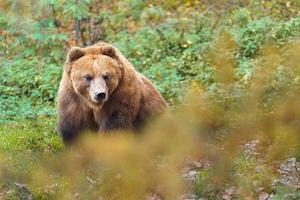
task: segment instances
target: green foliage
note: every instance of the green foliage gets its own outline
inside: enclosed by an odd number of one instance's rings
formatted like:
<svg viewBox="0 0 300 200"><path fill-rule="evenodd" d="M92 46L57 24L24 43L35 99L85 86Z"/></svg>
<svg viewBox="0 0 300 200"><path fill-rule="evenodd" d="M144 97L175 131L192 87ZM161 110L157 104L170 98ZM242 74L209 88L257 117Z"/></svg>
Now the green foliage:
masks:
<svg viewBox="0 0 300 200"><path fill-rule="evenodd" d="M0 96L1 102L0 109L2 110L1 115L1 119L9 119L20 116L30 116L42 114L54 114L53 104L56 97L57 89L62 70L60 66L58 66L53 63L47 63L47 58L39 58L34 57L32 60L22 59L3 63L0 75L2 77L1 82L0 91L2 95Z"/></svg>
<svg viewBox="0 0 300 200"><path fill-rule="evenodd" d="M209 199L219 199L217 194L213 193L216 191L214 187L211 183L213 175L212 174L212 170L210 169L204 169L200 171L199 172L199 173L194 181L193 180L192 189L193 193L199 197L205 197Z"/></svg>
<svg viewBox="0 0 300 200"><path fill-rule="evenodd" d="M296 191L296 192L291 189L287 187L282 185L278 185L276 188L276 192L274 193L276 193L272 199L275 200L280 200L284 199L289 200L296 200L300 198L300 192L298 191Z"/></svg>
<svg viewBox="0 0 300 200"><path fill-rule="evenodd" d="M52 119L40 117L34 120L26 120L22 122L17 123L13 123L13 122L0 125L0 140L1 144L0 149L1 152L5 152L11 154L11 156L15 156L14 154L18 152L28 153L41 152L56 152L62 150L62 145L59 136L56 131L55 127L55 119ZM30 137L27 136L30 135Z"/></svg>
<svg viewBox="0 0 300 200"><path fill-rule="evenodd" d="M0 91L1 95L0 100L0 107L1 111L0 118L3 121L17 117L30 117L41 114L54 114L54 102L62 70L62 65L57 63L62 62L64 56L63 43L66 38L64 34L56 33L52 23L46 20L35 22L31 22L30 29L25 26L29 26L29 21L23 25L26 29L19 29L13 25L4 17L3 13L0 13L0 19L2 26L5 30L0 38L0 52L5 55L0 59L1 68L0 75Z"/></svg>
<svg viewBox="0 0 300 200"><path fill-rule="evenodd" d="M67 23L75 17L82 19L92 17L102 21L102 29L107 41L113 43L124 53L137 69L151 79L171 105L175 105L182 100L191 81L195 81L209 91L215 91L221 89L215 74L215 67L207 56L207 52L219 50L212 48L217 37L226 30L238 45L234 53L236 66L235 75L240 88L248 84L255 69L255 61L262 46L271 41L280 43L298 36L300 25L299 18L292 18L285 21L273 19L267 16L253 17L255 9L242 8L233 10L221 19L211 13L203 15L192 10L184 16L179 18L174 15L166 14L173 7L165 5L159 6L149 5L143 1L125 1L122 8L114 10L104 9L100 12L96 12L89 9L90 1L81 1L77 5L71 2L50 1L49 3L43 2L39 5L42 9L49 10L53 15L37 20L43 13L38 12L36 18L26 18L20 24L15 17L6 17L4 12L0 11L0 23L4 30L0 40L0 51L4 55L0 60L1 65L3 69L0 73L1 78L0 97L1 119L12 119L16 117L31 117L42 114L47 115L55 115L55 98L65 55L65 46L68 42L68 33L62 33L56 22L61 19L60 26L66 28L63 23ZM122 20L132 13L132 24Z"/></svg>

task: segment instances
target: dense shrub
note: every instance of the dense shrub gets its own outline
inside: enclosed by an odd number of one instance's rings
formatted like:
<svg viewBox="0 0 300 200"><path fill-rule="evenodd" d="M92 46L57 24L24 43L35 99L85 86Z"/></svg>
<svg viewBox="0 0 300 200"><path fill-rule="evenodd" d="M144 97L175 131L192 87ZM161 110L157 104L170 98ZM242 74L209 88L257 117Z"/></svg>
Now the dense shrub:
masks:
<svg viewBox="0 0 300 200"><path fill-rule="evenodd" d="M259 55L260 48L265 44L275 43L279 45L293 37L298 37L300 22L300 18L291 18L284 21L266 16L255 16L253 7L229 10L221 18L210 11L204 15L197 12L191 7L180 6L178 10L191 9L188 13L179 18L169 12L173 9L173 5L155 6L142 1L126 1L122 3L123 7L115 10L107 8L104 3L101 12L89 11L88 6L89 1L83 1L79 5L59 4L53 4L57 14L52 17L43 17L41 21L34 18L25 18L21 24L16 17L7 17L2 10L0 14L0 23L3 30L0 39L1 61L1 85L0 89L1 95L0 99L1 119L10 119L16 117L30 117L41 114L54 114L55 96L64 60L65 53L69 46L74 45L74 40L69 38L71 33L61 31L68 28L65 24L75 15L82 18L93 17L101 22L102 33L105 40L117 46L128 58L136 68L151 79L169 102L174 105L182 100L191 82L194 81L201 85L208 91L212 92L221 89L215 71L219 66L210 59L222 54L228 50L225 43L225 49L220 50L220 46L216 45L216 38L221 38L221 44L227 42L224 40L232 40L234 60L232 64L234 68L234 76L239 88L248 84L255 67L255 63ZM64 13L65 17L60 18L60 13ZM131 18L122 22L130 14ZM61 19L60 25L55 24ZM37 13L42 17L44 13ZM135 13L130 13L132 9Z"/></svg>
<svg viewBox="0 0 300 200"><path fill-rule="evenodd" d="M7 18L5 12L1 11L0 23L3 30L0 38L1 42L0 48L2 56L1 61L1 99L0 103L2 119L18 117L31 116L38 114L54 114L55 97L64 59L66 49L73 43L69 33L62 33L63 28L68 28L62 24L57 25L59 19L64 24L76 14L84 18L93 16L101 22L102 33L106 41L114 44L126 55L136 68L151 79L169 102L173 105L181 101L192 80L201 85L208 91L216 91L221 89L216 70L219 66L211 58L230 52L235 57L231 64L234 69L234 77L238 89L248 85L255 68L255 64L259 56L260 48L271 43L280 45L291 39L299 36L300 21L299 17L282 20L260 15L255 15L253 7L235 9L224 14L221 19L213 13L209 12L204 15L195 11L192 6L188 7L180 6L179 9L191 9L179 19L169 12L173 6L168 4L160 6L150 5L142 1L128 1L122 3L123 7L115 10L107 9L104 4L102 12L89 11L87 7L89 0L78 5L60 4L52 4L57 14L53 13L53 17L45 17L40 20L33 18L26 18L20 23L16 20L20 19L12 16ZM122 19L126 18L132 9L136 12L131 15L132 24L122 23ZM67 15L62 18L58 18L60 13ZM37 13L42 17L44 13Z"/></svg>

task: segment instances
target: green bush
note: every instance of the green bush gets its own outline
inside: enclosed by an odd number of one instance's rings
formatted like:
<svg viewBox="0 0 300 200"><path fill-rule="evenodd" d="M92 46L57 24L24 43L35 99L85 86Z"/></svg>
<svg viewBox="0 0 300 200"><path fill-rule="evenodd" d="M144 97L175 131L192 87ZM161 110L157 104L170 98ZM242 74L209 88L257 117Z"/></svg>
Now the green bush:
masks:
<svg viewBox="0 0 300 200"><path fill-rule="evenodd" d="M275 19L271 17L256 14L252 7L229 10L221 17L210 12L203 15L190 8L190 12L177 18L175 13L170 13L174 5L156 5L148 4L143 1L126 1L122 3L123 7L116 9L104 9L100 12L90 11L88 7L90 1L84 1L77 5L53 3L57 15L45 17L40 20L33 18L27 18L19 24L16 17L6 17L5 11L0 11L0 23L4 30L0 38L0 50L3 56L0 60L1 67L0 76L0 98L1 120L29 117L34 117L38 115L55 115L55 97L61 75L65 55L70 43L70 33L62 33L61 29L76 15L84 19L91 17L101 21L101 27L105 40L117 46L134 65L136 69L150 78L171 105L175 105L181 102L189 87L191 82L195 82L202 86L211 95L217 95L222 89L222 85L219 81L216 72L218 64L212 62L211 57L222 56L229 49L220 49L217 43L226 43L228 39L233 41L235 47L231 51L233 59L235 95L243 95L242 89L248 86L255 70L257 61L260 56L260 50L267 44L281 45L299 36L300 21L299 17L287 19ZM272 98L275 98L278 87L273 85L267 92L266 101L272 102ZM124 19L132 13L132 25L128 25ZM57 27L53 18L61 20L61 25ZM286 74L294 74L285 69ZM38 12L37 16L43 16L43 13ZM222 39L224 33L229 35ZM43 9L49 8L42 4ZM59 16L64 13L64 17Z"/></svg>

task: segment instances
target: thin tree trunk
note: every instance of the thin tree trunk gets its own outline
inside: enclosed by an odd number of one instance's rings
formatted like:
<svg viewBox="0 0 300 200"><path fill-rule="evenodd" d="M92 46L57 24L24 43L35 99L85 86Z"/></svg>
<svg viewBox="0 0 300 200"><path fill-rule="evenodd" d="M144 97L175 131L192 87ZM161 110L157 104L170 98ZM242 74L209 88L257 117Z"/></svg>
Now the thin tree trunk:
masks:
<svg viewBox="0 0 300 200"><path fill-rule="evenodd" d="M88 43L87 41L88 45L90 45L92 44L92 30L93 18L91 17L89 17L88 24Z"/></svg>
<svg viewBox="0 0 300 200"><path fill-rule="evenodd" d="M50 6L52 10L52 14L54 26L57 28L60 26L59 22L56 17L56 11L53 3L51 3Z"/></svg>
<svg viewBox="0 0 300 200"><path fill-rule="evenodd" d="M80 18L79 20L78 16L74 16L74 23L75 37L75 41L77 46L80 46L81 40L80 25ZM78 0L75 0L75 4L78 5Z"/></svg>
<svg viewBox="0 0 300 200"><path fill-rule="evenodd" d="M74 19L75 24L74 22L75 37L76 45L80 46L81 39L80 26L80 21L76 16Z"/></svg>
<svg viewBox="0 0 300 200"><path fill-rule="evenodd" d="M86 46L87 44L86 45L86 40L84 35L85 29L85 27L80 27L79 31L80 29L80 36L81 44L82 46ZM83 21L81 22L85 23L85 21ZM82 25L84 26L85 24Z"/></svg>

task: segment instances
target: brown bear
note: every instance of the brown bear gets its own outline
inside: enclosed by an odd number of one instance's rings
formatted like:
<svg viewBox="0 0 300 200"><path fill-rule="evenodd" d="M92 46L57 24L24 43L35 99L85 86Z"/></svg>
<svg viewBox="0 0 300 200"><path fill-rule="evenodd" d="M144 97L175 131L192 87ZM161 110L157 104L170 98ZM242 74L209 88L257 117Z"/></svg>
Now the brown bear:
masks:
<svg viewBox="0 0 300 200"><path fill-rule="evenodd" d="M72 47L68 53L63 72L62 80L61 80L58 93L58 128L64 143L70 143L84 130L92 130L102 132L108 132L114 130L134 130L139 128L150 117L159 114L165 110L166 106L166 102L153 85L150 80L135 70L131 63L113 46L102 42L86 48Z"/></svg>

